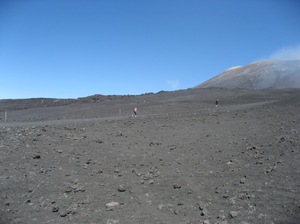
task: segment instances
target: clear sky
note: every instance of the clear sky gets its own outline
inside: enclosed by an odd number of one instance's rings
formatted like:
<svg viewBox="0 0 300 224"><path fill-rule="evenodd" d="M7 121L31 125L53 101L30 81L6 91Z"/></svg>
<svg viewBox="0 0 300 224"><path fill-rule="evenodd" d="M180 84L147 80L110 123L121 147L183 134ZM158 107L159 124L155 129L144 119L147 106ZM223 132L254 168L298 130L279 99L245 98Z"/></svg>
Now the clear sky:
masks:
<svg viewBox="0 0 300 224"><path fill-rule="evenodd" d="M217 75L232 66L245 65L259 60L272 58L283 59L300 59L300 0L295 0L0 0L0 99L47 97L52 98L76 98L96 94L115 95L139 94L164 90L168 91L191 88Z"/></svg>

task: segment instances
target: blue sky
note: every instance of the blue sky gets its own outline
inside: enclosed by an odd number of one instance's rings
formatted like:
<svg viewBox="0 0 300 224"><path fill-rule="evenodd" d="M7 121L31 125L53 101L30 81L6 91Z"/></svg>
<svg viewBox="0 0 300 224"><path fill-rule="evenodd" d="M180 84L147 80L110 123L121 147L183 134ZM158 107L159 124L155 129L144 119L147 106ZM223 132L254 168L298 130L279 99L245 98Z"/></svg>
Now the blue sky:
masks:
<svg viewBox="0 0 300 224"><path fill-rule="evenodd" d="M272 58L279 59L300 59L300 0L294 0L112 0L25 0L1 0L0 5L0 99L45 97L58 98L75 98L98 94L110 95L117 94L135 94L191 88L217 75L232 66L245 65L260 60Z"/></svg>

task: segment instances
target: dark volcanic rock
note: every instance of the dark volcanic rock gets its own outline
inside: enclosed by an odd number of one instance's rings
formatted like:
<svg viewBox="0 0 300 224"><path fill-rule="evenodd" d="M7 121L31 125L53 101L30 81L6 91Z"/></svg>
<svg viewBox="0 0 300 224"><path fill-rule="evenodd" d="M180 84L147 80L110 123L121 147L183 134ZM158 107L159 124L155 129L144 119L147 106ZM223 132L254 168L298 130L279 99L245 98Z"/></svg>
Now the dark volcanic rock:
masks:
<svg viewBox="0 0 300 224"><path fill-rule="evenodd" d="M93 103L86 102L57 106L34 108L9 111L9 121L5 123L0 121L0 217L0 223L125 223L140 224L191 223L259 223L287 223L298 224L300 219L299 177L300 169L300 143L299 139L300 127L300 90L279 90L261 91L214 89L192 89L188 90L106 100ZM138 118L131 118L131 110L136 104L139 108ZM215 106L216 95L219 99L218 109ZM122 114L118 115L121 107Z"/></svg>

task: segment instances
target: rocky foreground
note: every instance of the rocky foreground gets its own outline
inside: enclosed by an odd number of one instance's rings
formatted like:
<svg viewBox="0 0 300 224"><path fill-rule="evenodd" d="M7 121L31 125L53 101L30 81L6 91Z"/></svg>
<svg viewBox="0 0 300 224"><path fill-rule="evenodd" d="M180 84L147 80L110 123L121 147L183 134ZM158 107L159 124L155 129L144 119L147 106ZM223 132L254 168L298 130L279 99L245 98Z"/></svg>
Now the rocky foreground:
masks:
<svg viewBox="0 0 300 224"><path fill-rule="evenodd" d="M54 122L44 121L36 115L36 121L28 118L28 111L18 111L14 122L0 123L0 189L1 193L0 212L0 224L19 223L25 224L42 223L98 223L112 224L117 223L187 223L217 223L221 224L232 223L300 223L300 144L299 140L300 126L300 93L290 94L280 94L270 99L269 94L265 101L258 99L246 104L253 95L231 98L222 97L218 108L204 101L187 98L162 104L145 104L140 107L138 118L132 118L130 112L119 117L93 117L91 112L89 119L83 119L78 110L77 115L69 114L69 123L61 119ZM20 121L22 113L31 123ZM44 112L52 108L43 108Z"/></svg>

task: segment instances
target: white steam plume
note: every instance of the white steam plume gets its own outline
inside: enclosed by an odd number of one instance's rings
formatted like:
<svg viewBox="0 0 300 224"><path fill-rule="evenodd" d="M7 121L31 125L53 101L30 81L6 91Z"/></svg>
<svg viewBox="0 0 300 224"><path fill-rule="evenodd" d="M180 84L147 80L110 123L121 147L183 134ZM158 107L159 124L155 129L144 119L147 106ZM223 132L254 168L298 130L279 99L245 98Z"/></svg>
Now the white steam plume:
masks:
<svg viewBox="0 0 300 224"><path fill-rule="evenodd" d="M272 54L271 53L270 59L275 60L300 60L300 44L297 45L293 47L285 47L280 49Z"/></svg>
<svg viewBox="0 0 300 224"><path fill-rule="evenodd" d="M167 83L171 88L173 90L179 89L178 88L180 84L179 80L167 80Z"/></svg>

